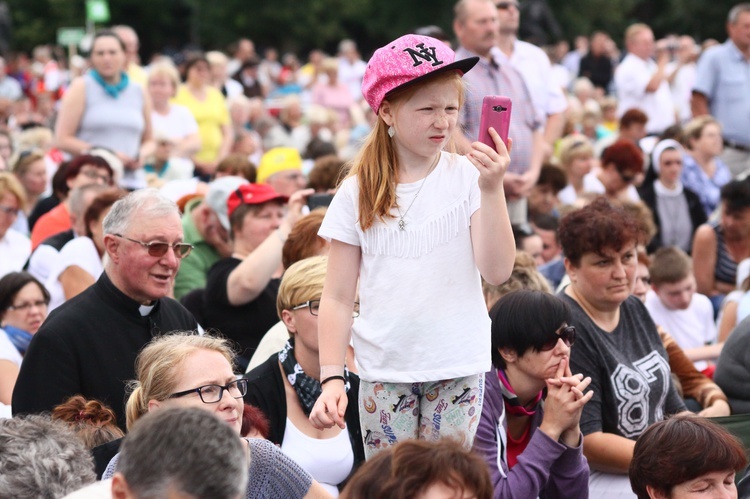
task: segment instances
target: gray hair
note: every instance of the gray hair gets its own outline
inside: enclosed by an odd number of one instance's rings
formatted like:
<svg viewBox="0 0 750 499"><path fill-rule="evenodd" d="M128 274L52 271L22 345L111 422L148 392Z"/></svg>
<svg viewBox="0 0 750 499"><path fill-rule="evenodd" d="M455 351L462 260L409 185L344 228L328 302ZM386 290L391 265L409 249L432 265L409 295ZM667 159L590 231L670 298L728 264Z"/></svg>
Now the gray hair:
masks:
<svg viewBox="0 0 750 499"><path fill-rule="evenodd" d="M750 3L741 3L734 6L729 12L727 20L728 24L736 24L741 13L746 12L750 12Z"/></svg>
<svg viewBox="0 0 750 499"><path fill-rule="evenodd" d="M92 194L92 199L101 192L108 189L110 187L99 184L91 184L79 187L72 190L69 195L69 200L70 212L78 218L82 218L87 207L86 198L86 194Z"/></svg>
<svg viewBox="0 0 750 499"><path fill-rule="evenodd" d="M148 188L135 191L114 203L111 209L103 221L103 230L105 234L124 234L135 219L136 214L141 217L158 218L164 217L174 213L179 216L179 208L175 203L161 194L156 189Z"/></svg>
<svg viewBox="0 0 750 499"><path fill-rule="evenodd" d="M233 499L245 495L249 474L249 463L240 438L230 426L210 412L197 408L170 408L151 412L139 419L122 443L116 471L122 474L130 490L139 498L147 499L167 496L167 491L172 489L198 499Z"/></svg>
<svg viewBox="0 0 750 499"><path fill-rule="evenodd" d="M45 499L56 499L78 490L95 481L96 476L92 457L83 442L64 421L52 421L48 415L31 415L27 416L0 420L0 497L31 497Z"/></svg>

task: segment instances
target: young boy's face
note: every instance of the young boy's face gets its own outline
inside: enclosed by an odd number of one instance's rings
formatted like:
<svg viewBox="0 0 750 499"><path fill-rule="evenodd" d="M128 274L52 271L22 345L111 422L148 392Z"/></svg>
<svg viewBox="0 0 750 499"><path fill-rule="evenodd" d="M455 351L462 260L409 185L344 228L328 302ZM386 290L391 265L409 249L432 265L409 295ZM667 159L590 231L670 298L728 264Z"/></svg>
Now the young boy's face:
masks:
<svg viewBox="0 0 750 499"><path fill-rule="evenodd" d="M665 307L671 310L685 310L690 306L692 298L696 290L696 283L695 279L692 275L684 279L675 283L664 283L660 285L653 285L653 289Z"/></svg>

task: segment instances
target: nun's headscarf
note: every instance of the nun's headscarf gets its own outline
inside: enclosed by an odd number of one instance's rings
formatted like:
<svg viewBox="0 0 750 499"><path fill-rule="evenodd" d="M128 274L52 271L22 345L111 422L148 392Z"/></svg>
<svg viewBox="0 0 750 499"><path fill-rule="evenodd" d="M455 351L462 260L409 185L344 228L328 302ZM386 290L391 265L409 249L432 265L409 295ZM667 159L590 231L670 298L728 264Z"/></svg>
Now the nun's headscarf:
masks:
<svg viewBox="0 0 750 499"><path fill-rule="evenodd" d="M684 150L680 143L673 139L666 139L657 143L652 152L652 167L655 173L658 174L660 170L660 160L661 156L666 150L671 149L676 149L684 157Z"/></svg>

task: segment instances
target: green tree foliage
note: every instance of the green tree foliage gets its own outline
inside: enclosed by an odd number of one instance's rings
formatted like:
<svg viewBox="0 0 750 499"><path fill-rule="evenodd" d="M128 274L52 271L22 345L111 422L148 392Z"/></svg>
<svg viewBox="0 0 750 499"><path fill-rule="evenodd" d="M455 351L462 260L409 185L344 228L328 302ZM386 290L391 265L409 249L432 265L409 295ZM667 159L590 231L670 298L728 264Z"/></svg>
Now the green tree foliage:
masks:
<svg viewBox="0 0 750 499"><path fill-rule="evenodd" d="M109 0L112 22L133 25L139 32L144 54L167 47L180 48L190 43L206 48L223 48L241 36L250 37L259 47L274 46L284 51L291 50L303 56L315 46L333 53L339 40L348 36L358 41L363 52L368 53L389 40L420 26L434 23L452 35L453 0ZM653 26L658 36L670 33L689 33L700 39L712 37L722 40L726 37L724 25L727 11L737 0L578 0L574 2L559 0L548 0L568 39L600 29L607 31L620 43L625 26L636 21L646 22ZM54 42L58 27L85 26L85 0L7 0L13 19L13 47L17 50L29 50L38 44Z"/></svg>

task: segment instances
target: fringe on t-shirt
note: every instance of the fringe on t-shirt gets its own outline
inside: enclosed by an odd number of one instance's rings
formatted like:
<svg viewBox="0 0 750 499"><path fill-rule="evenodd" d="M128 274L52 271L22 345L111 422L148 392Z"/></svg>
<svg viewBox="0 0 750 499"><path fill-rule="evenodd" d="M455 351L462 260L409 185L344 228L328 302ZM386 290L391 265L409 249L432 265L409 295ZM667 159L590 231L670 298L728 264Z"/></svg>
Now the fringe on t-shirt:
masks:
<svg viewBox="0 0 750 499"><path fill-rule="evenodd" d="M465 199L436 217L418 225L407 223L406 230L402 231L394 223L387 226L380 224L365 231L362 236L361 250L364 254L393 256L401 258L416 258L431 252L435 248L448 242L470 226L470 220L471 216L469 200Z"/></svg>

